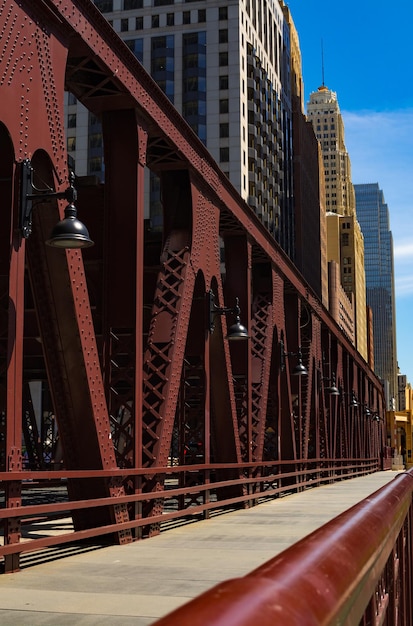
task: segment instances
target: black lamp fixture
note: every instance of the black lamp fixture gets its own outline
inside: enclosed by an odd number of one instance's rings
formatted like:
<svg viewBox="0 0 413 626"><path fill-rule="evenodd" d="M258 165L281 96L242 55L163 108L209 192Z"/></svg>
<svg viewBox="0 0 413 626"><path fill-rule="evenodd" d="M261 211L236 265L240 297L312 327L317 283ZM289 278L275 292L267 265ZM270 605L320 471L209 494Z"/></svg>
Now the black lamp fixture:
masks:
<svg viewBox="0 0 413 626"><path fill-rule="evenodd" d="M367 417L367 418L371 416L371 412L367 404L367 402L364 407L365 416Z"/></svg>
<svg viewBox="0 0 413 626"><path fill-rule="evenodd" d="M280 340L280 367L281 371L285 371L285 359L291 356L297 357L297 363L292 372L292 375L299 376L307 376L308 372L302 361L302 356L301 347L299 346L296 353L292 352L284 352L284 344L283 340Z"/></svg>
<svg viewBox="0 0 413 626"><path fill-rule="evenodd" d="M359 406L359 402L358 402L354 391L352 391L351 394L351 399L349 405L351 407L355 408Z"/></svg>
<svg viewBox="0 0 413 626"><path fill-rule="evenodd" d="M61 248L84 248L92 246L94 242L90 239L88 231L84 224L77 219L77 211L75 205L77 194L74 184L75 180L74 172L70 172L70 183L68 188L63 192L57 192L49 187L45 189L38 189L34 184L33 180L34 170L29 159L25 159L22 163L21 186L21 199L20 228L23 238L27 239L30 235L32 231L32 214L35 201L41 202L46 199L65 199L69 202L65 209L65 217L53 229L50 237L46 242L49 246Z"/></svg>
<svg viewBox="0 0 413 626"><path fill-rule="evenodd" d="M332 373L331 379L329 378L324 378L321 380L331 383L329 387L325 387L325 392L330 395L335 396L339 396L340 392L336 385L336 377L335 373Z"/></svg>
<svg viewBox="0 0 413 626"><path fill-rule="evenodd" d="M235 323L230 326L226 338L231 341L249 339L248 330L240 323L240 313L241 315L238 296L235 300L235 305L233 308L223 307L219 307L215 302L215 295L211 289L208 293L209 311L209 327L210 333L213 333L215 328L215 317L218 315L234 314L236 319Z"/></svg>

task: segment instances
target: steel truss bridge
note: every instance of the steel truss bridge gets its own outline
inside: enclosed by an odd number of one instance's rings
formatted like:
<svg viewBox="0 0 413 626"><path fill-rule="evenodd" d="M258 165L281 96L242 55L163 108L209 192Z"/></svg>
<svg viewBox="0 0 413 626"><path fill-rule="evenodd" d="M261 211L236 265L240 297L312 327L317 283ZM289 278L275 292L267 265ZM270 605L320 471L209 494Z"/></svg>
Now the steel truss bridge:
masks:
<svg viewBox="0 0 413 626"><path fill-rule="evenodd" d="M2 225L0 231L0 471L4 541L0 551L6 573L18 570L25 552L76 542L128 542L158 533L162 523L191 516L205 517L224 507L251 506L262 499L347 476L373 472L382 466L385 441L385 408L381 384L257 217L245 203L181 117L90 0L0 0L0 180ZM32 198L32 235L23 238L21 210L27 159L33 168L34 189L50 188L62 194L69 182L63 101L66 89L102 121L105 169L104 185L89 177L77 179L77 208L96 245L83 251L51 248L44 244L67 204L61 199ZM149 169L159 177L162 195L163 231L151 231L144 214L145 174ZM63 515L72 517L72 532L25 540L25 529L31 520L55 520ZM237 299L249 340L228 342L226 335L234 319L230 311L211 314L211 306L232 310ZM308 376L292 375L300 357ZM340 394L330 394L334 382Z"/></svg>

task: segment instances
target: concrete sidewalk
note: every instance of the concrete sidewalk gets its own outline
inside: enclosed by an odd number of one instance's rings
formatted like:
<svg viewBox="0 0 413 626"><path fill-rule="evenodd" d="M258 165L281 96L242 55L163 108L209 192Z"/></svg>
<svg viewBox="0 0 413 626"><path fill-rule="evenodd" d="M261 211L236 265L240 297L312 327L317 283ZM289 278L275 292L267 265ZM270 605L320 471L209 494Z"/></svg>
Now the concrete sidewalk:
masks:
<svg viewBox="0 0 413 626"><path fill-rule="evenodd" d="M107 626L147 625L221 581L246 574L389 482L396 476L397 472L388 471L340 482L271 501L247 510L240 510L172 529L156 537L124 546L111 546L40 564L17 573L0 576L0 623L4 626L70 625L83 626Z"/></svg>

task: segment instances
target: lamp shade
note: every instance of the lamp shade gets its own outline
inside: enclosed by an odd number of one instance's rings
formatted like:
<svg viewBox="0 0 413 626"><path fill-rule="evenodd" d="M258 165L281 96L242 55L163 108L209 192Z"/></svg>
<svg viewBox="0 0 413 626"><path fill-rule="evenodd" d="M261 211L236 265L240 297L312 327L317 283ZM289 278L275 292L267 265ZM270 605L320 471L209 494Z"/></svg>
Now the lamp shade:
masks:
<svg viewBox="0 0 413 626"><path fill-rule="evenodd" d="M228 330L227 336L226 338L231 341L238 340L242 340L249 339L248 333L246 328L237 320Z"/></svg>
<svg viewBox="0 0 413 626"><path fill-rule="evenodd" d="M334 396L338 396L340 395L340 391L339 390L336 386L334 382L333 382L331 386L326 388L325 391L330 395Z"/></svg>
<svg viewBox="0 0 413 626"><path fill-rule="evenodd" d="M74 204L68 204L65 210L65 215L64 219L57 223L53 229L50 238L46 242L48 246L68 249L85 248L94 245L94 242L91 240L87 229L81 221L77 219L77 211Z"/></svg>
<svg viewBox="0 0 413 626"><path fill-rule="evenodd" d="M306 376L308 375L308 371L300 359L296 366L294 368L292 372L293 375L296 376Z"/></svg>

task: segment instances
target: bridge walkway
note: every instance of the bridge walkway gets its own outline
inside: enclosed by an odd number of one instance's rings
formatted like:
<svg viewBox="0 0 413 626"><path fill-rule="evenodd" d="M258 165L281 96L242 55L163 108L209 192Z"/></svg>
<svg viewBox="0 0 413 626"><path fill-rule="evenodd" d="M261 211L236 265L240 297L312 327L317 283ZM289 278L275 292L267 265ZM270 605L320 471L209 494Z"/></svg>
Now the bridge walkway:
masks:
<svg viewBox="0 0 413 626"><path fill-rule="evenodd" d="M113 546L76 553L64 558L57 558L54 552L46 563L43 555L40 564L24 567L19 573L0 576L0 623L6 626L35 626L39 625L80 626L129 626L146 626L221 581L246 574L394 479L398 472L386 471L331 484L266 502L247 510L239 510L215 516L210 519L179 526L150 539L123 546Z"/></svg>

